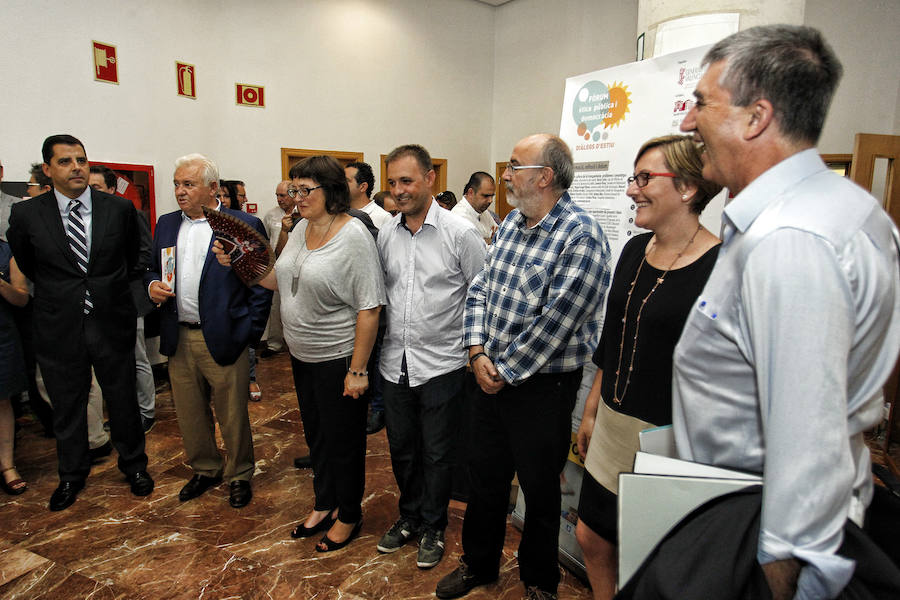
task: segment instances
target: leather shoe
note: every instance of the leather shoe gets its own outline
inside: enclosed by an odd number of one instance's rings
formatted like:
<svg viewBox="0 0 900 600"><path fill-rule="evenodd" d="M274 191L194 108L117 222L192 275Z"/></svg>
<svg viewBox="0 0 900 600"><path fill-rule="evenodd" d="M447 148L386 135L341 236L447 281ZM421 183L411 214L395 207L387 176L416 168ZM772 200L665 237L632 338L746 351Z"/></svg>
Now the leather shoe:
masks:
<svg viewBox="0 0 900 600"><path fill-rule="evenodd" d="M147 496L154 490L154 481L147 472L142 470L127 476L127 480L130 485L132 494L136 496Z"/></svg>
<svg viewBox="0 0 900 600"><path fill-rule="evenodd" d="M368 416L366 434L371 435L380 431L385 427L385 419L383 410L372 410Z"/></svg>
<svg viewBox="0 0 900 600"><path fill-rule="evenodd" d="M308 455L304 456L298 457L294 459L294 464L295 468L302 469L307 469L312 467L311 457Z"/></svg>
<svg viewBox="0 0 900 600"><path fill-rule="evenodd" d="M61 482L51 496L49 503L49 510L54 511L60 511L66 509L75 502L78 492L82 490L85 484L83 480L81 481L65 481Z"/></svg>
<svg viewBox="0 0 900 600"><path fill-rule="evenodd" d="M183 488L179 493L179 501L188 501L201 495L210 488L222 482L221 476L214 477L210 477L198 474L195 474Z"/></svg>
<svg viewBox="0 0 900 600"><path fill-rule="evenodd" d="M89 458L92 464L102 458L109 456L111 453L113 448L110 441L108 441L100 446L96 448L89 449Z"/></svg>
<svg viewBox="0 0 900 600"><path fill-rule="evenodd" d="M252 497L252 489L249 481L241 480L235 480L230 483L230 491L229 504L235 508L240 508L246 506L250 501Z"/></svg>

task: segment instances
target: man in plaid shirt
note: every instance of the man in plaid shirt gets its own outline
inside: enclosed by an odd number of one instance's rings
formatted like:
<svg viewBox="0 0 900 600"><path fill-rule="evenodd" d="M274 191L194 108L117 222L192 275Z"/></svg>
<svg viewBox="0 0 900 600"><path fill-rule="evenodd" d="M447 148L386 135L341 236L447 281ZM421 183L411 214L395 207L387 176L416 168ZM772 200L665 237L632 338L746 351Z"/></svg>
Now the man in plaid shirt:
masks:
<svg viewBox="0 0 900 600"><path fill-rule="evenodd" d="M525 138L515 146L503 177L511 204L518 207L501 223L483 269L470 286L465 308L464 343L469 349L469 359L482 393L471 409L471 439L479 441L466 458L471 488L463 529L463 551L460 566L437 583L436 596L453 599L497 578L503 546L511 480L516 472L528 506L518 556L527 598L555 598L560 576L557 563L560 497L559 476L567 458L571 437L571 418L583 368L599 338L599 311L610 282L609 245L598 223L572 200L566 191L574 178L572 153L562 139L544 133Z"/></svg>

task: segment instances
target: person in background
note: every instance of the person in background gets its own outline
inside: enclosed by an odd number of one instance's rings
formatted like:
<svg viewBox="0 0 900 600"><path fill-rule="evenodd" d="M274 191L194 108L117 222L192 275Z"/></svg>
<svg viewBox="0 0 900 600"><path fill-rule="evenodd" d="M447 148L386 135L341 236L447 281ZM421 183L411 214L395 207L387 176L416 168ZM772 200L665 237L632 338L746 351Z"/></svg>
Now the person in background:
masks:
<svg viewBox="0 0 900 600"><path fill-rule="evenodd" d="M576 533L595 600L613 598L616 583L617 507L618 473L630 472L639 446L639 431L672 423L671 384L671 356L686 319L708 277L718 254L719 239L700 224L698 216L722 186L702 179L701 149L689 136L671 135L648 140L638 151L626 193L636 205L635 225L651 232L635 236L623 247L608 295L603 331L592 361L599 367L586 401L577 439L578 451L586 463L579 503Z"/></svg>
<svg viewBox="0 0 900 600"><path fill-rule="evenodd" d="M400 212L389 191L379 191L373 195L373 201L392 216L395 216Z"/></svg>
<svg viewBox="0 0 900 600"><path fill-rule="evenodd" d="M132 286L132 295L138 313L135 352L136 365L137 397L141 412L142 427L146 435L155 424L155 410L156 394L153 373L147 353L144 332L144 317L152 311L155 307L148 297L142 281L133 281ZM92 165L90 168L89 185L93 188L111 195L116 195L117 175L106 166ZM144 270L151 264L152 238L149 225L144 214L138 211L138 222L141 240L140 250L141 256L141 266Z"/></svg>
<svg viewBox="0 0 900 600"><path fill-rule="evenodd" d="M289 196L288 191L291 181L285 180L276 185L275 194L277 205L265 213L263 220L273 251L275 250L281 229L283 219L295 212L295 204L293 199ZM260 358L266 358L283 350L283 337L280 313L280 293L275 290L273 298L267 330L266 348L260 353Z"/></svg>
<svg viewBox="0 0 900 600"><path fill-rule="evenodd" d="M457 203L457 199L454 193L450 190L446 190L436 195L435 199L440 207L444 208L446 210L451 210L455 207Z"/></svg>
<svg viewBox="0 0 900 600"><path fill-rule="evenodd" d="M17 266L6 239L0 239L0 485L6 494L17 495L24 493L28 486L17 471L14 461L14 441L15 429L13 412L10 397L25 390L27 384L24 358L11 306L23 307L29 299L26 279Z"/></svg>
<svg viewBox="0 0 900 600"><path fill-rule="evenodd" d="M491 175L483 171L479 171L472 174L465 186L463 199L452 208L452 212L470 221L476 228L486 243L490 244L493 234L497 228L497 224L488 210L495 197L495 182Z"/></svg>

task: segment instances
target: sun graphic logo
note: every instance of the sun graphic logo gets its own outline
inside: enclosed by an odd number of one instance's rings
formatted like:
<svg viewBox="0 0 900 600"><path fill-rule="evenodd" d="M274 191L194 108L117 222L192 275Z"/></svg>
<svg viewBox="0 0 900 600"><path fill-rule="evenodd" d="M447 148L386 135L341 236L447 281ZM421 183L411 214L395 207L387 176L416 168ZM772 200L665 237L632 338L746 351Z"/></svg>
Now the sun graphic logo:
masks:
<svg viewBox="0 0 900 600"><path fill-rule="evenodd" d="M599 81L588 81L579 91L573 104L572 115L577 127L577 134L587 140L599 141L604 135L601 131L621 124L629 110L631 93L624 83L614 82L609 86Z"/></svg>

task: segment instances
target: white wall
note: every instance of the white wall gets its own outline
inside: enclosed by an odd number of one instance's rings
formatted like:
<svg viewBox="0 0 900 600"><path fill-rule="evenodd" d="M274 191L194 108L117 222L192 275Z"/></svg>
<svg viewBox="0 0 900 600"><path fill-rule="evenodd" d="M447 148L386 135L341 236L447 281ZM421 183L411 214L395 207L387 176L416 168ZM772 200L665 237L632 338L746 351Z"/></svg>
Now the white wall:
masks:
<svg viewBox="0 0 900 600"><path fill-rule="evenodd" d="M900 134L900 6L898 0L856 0L852 3L835 0L808 0L806 4L805 23L821 30L844 66L844 74L832 104L819 146L822 153L852 153L855 133Z"/></svg>
<svg viewBox="0 0 900 600"><path fill-rule="evenodd" d="M514 0L497 9L495 20L496 39L494 56L495 64L491 155L494 162L507 160L516 141L529 134L539 132L558 133L559 129L566 78L588 72L635 61L637 2L633 0Z"/></svg>
<svg viewBox="0 0 900 600"><path fill-rule="evenodd" d="M154 165L157 185L157 215L176 209L170 186L174 158L190 152L206 153L218 163L223 177L245 179L250 201L257 201L262 212L274 204L274 187L280 179L280 147L363 151L378 175L379 155L402 143L422 143L434 156L448 159L448 183L460 189L470 173L489 163L493 70L494 8L469 0L273 0L268 2L155 0L138 4L106 0L1 0L0 66L4 87L0 100L0 151L7 180L26 180L28 164L39 159L41 142L50 133L69 132L82 140L91 159ZM93 81L91 39L118 46L120 85ZM174 61L197 65L197 101L176 96ZM235 106L234 82L265 85L266 109Z"/></svg>

